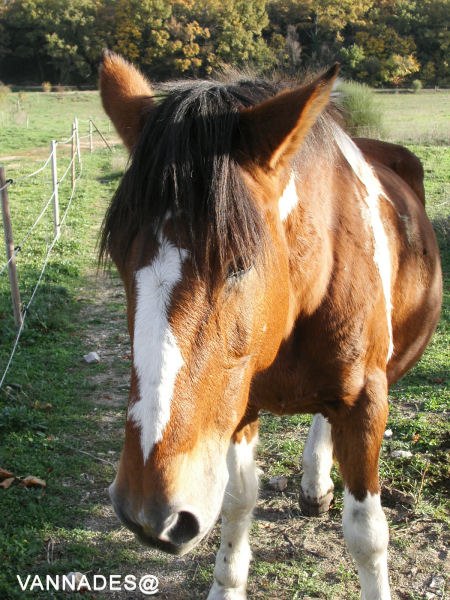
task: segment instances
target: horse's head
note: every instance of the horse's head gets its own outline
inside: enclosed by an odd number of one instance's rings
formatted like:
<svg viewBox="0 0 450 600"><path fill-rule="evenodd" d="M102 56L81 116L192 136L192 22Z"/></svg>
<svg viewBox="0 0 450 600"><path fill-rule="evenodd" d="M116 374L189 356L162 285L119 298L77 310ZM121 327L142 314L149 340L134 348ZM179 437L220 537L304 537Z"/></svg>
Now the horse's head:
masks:
<svg viewBox="0 0 450 600"><path fill-rule="evenodd" d="M288 326L290 301L288 252L279 201L295 197L295 186L290 173L290 160L328 100L336 69L305 87L282 92L242 81L227 85L210 82L185 82L164 88L159 99L141 74L117 55L106 52L101 69L101 95L106 110L132 154L130 164L106 217L103 233L103 250L109 252L119 269L126 288L133 363L124 448L117 476L110 489L114 507L123 522L148 544L179 554L190 549L211 529L219 513L228 476L226 457L231 440L245 419L252 376L272 364Z"/></svg>

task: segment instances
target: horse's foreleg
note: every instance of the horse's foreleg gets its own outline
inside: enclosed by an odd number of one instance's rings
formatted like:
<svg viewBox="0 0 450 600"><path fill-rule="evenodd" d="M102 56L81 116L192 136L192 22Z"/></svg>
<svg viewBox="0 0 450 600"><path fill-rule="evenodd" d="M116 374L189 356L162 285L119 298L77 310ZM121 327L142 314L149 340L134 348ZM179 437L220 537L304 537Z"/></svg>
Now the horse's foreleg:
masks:
<svg viewBox="0 0 450 600"><path fill-rule="evenodd" d="M257 438L257 423L252 423L239 432L239 437L232 440L227 457L229 480L225 493L222 509L222 529L221 544L216 559L214 574L214 582L207 600L245 600L248 571L251 554L248 538L252 512L257 500L258 484L257 471L253 453Z"/></svg>
<svg viewBox="0 0 450 600"><path fill-rule="evenodd" d="M328 421L320 414L315 414L305 445L302 458L303 472L300 489L299 502L303 513L309 516L317 516L328 511L332 499L334 486L330 477L330 473L333 461L333 449L331 435L331 427Z"/></svg>
<svg viewBox="0 0 450 600"><path fill-rule="evenodd" d="M343 519L343 532L348 547L357 565L362 593L362 600L390 600L390 594L387 564L388 528L385 516L381 507L378 473L378 458L388 411L386 377L380 372L367 378L366 386L351 409L332 425L332 433L335 454L338 460L345 485Z"/></svg>

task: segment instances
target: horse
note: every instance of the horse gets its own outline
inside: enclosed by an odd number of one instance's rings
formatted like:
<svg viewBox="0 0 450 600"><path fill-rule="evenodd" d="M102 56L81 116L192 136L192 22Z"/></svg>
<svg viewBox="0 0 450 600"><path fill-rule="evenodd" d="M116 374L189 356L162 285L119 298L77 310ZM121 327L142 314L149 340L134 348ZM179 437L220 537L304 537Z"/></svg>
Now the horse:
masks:
<svg viewBox="0 0 450 600"><path fill-rule="evenodd" d="M279 415L311 412L314 416L304 449L299 501L305 514L316 515L328 510L334 491L329 469L336 460L344 483L343 535L358 570L363 600L389 600L390 592L387 563L388 527L380 502L378 459L388 412L388 388L420 359L441 315L442 279L437 242L424 208L423 171L419 160L403 147L369 139L351 139L340 125L330 100L339 65L302 84L287 84L235 74L218 80L185 80L158 85L157 92L140 71L116 54L105 50L100 70L100 90L103 106L130 153L129 164L104 218L100 247L101 259L115 262L126 290L128 328L132 345L132 369L124 445L117 474L109 492L117 516L144 544L180 556L195 547L210 531L222 513L221 539L208 600L244 600L251 555L248 534L259 487L254 457L258 436L258 414L263 409Z"/></svg>

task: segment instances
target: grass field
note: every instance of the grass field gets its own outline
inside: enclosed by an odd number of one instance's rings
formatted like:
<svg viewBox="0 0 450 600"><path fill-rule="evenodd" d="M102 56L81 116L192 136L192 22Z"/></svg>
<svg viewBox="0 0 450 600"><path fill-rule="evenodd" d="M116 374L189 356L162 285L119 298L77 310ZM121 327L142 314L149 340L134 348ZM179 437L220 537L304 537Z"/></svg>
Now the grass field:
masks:
<svg viewBox="0 0 450 600"><path fill-rule="evenodd" d="M123 442L124 409L126 405L130 364L130 347L126 329L123 292L117 274L97 275L95 243L102 216L127 162L123 149L117 145L112 154L98 142L94 154L83 151L83 171L61 239L55 248L27 320L18 350L0 396L0 467L21 478L31 475L46 480L46 487L23 487L17 478L8 489L0 489L0 510L2 529L0 540L0 599L29 597L21 591L15 575L62 575L74 570L89 574L155 574L160 580L160 599L197 600L207 595L219 540L218 526L203 545L186 557L176 558L142 548L114 517L105 488L113 479ZM391 440L383 443L380 465L384 504L391 529L390 574L394 600L417 600L431 593L443 598L448 591L447 581L437 593L429 587L434 576L446 577L448 538L448 422L449 387L450 163L449 140L435 133L438 120L440 131L449 131L450 111L444 112L449 92L379 95L390 140L407 142L423 161L426 174L427 206L439 239L447 288L440 326L421 362L390 392L391 408L388 426L394 432ZM303 518L296 503L302 470L298 464L310 421L310 416L278 418L265 413L262 418L259 464L262 470L261 490L250 539L254 555L250 570L249 599L307 599L347 600L359 598L357 578L341 534L342 485L336 470L332 471L337 493L330 513L318 519ZM47 154L48 140L69 137L71 118L77 115L86 135L86 119L91 115L106 133L109 125L101 113L97 94L89 92L63 95L30 93L20 99L22 107L17 109L18 94L11 94L2 110L8 125L0 128L0 164L6 164L8 177L18 177L35 169ZM48 171L9 189L15 240L22 239L51 193ZM18 256L19 283L24 303L30 296L52 235L52 215L44 219ZM0 277L0 377L15 338L6 273ZM267 483L271 476L288 475L288 489L282 493L273 491ZM81 356L93 349L102 356L99 364L87 366ZM71 594L34 591L31 598L71 598ZM134 594L85 594L85 598L136 598ZM408 449L413 455L410 460L392 459L393 449ZM63 211L70 191L66 183L59 192ZM65 151L58 158L61 174L69 159ZM28 129L19 111L26 109L29 115Z"/></svg>
<svg viewBox="0 0 450 600"><path fill-rule="evenodd" d="M0 152L2 157L10 155L15 156L40 157L42 153L46 154L50 139L62 140L71 136L71 124L75 117L79 119L81 134L87 134L87 119L92 118L102 132L109 132L110 125L99 101L98 93L92 92L48 93L40 92L31 93L11 93L0 99L0 111L1 143Z"/></svg>
<svg viewBox="0 0 450 600"><path fill-rule="evenodd" d="M450 90L423 90L416 93L402 92L375 92L375 102L378 106L382 116L385 138L389 141L399 141L404 144L427 144L448 146L450 142Z"/></svg>

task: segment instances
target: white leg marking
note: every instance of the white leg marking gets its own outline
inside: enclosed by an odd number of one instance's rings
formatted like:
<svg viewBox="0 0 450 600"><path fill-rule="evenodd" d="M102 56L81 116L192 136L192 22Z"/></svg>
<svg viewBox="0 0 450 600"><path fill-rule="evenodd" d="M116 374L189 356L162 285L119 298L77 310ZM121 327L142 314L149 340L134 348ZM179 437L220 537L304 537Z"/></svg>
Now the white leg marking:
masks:
<svg viewBox="0 0 450 600"><path fill-rule="evenodd" d="M296 188L295 177L294 173L292 173L289 180L288 184L284 190L282 195L279 200L279 205L280 217L282 221L285 221L289 215L298 203L298 197Z"/></svg>
<svg viewBox="0 0 450 600"><path fill-rule="evenodd" d="M251 554L248 538L252 512L256 502L258 490L258 482L256 466L253 455L256 438L248 444L245 438L238 444L231 443L227 458L229 481L225 492L222 510L222 529L221 544L216 559L213 585L208 596L208 600L245 600L248 571Z"/></svg>
<svg viewBox="0 0 450 600"><path fill-rule="evenodd" d="M367 194L365 199L367 218L373 232L374 244L374 260L380 275L385 299L389 337L389 347L387 361L391 358L394 349L393 344L391 313L392 309L391 296L391 263L388 239L380 215L379 197L383 197L389 200L384 191L372 168L367 162L360 150L347 134L336 126L335 131L335 139L343 155L360 181L365 186Z"/></svg>
<svg viewBox="0 0 450 600"><path fill-rule="evenodd" d="M141 429L141 445L145 463L154 445L162 439L165 428L170 418L171 402L176 377L184 363L176 339L171 330L167 317L167 310L173 288L181 278L183 251L178 249L166 240L162 238L158 254L152 264L137 271L135 275L136 283L136 308L133 347L133 360L139 382L139 400L129 408L128 415Z"/></svg>
<svg viewBox="0 0 450 600"><path fill-rule="evenodd" d="M346 487L344 494L343 528L345 540L358 568L363 600L390 600L390 594L387 564L387 551L389 535L386 519L381 506L379 493L372 496L369 492L362 502L355 499Z"/></svg>
<svg viewBox="0 0 450 600"><path fill-rule="evenodd" d="M332 492L334 486L330 477L330 473L333 462L333 449L331 435L331 427L328 421L320 414L315 414L304 448L302 462L304 471L301 482L301 488L304 499L312 504L320 504L320 499L323 499Z"/></svg>

